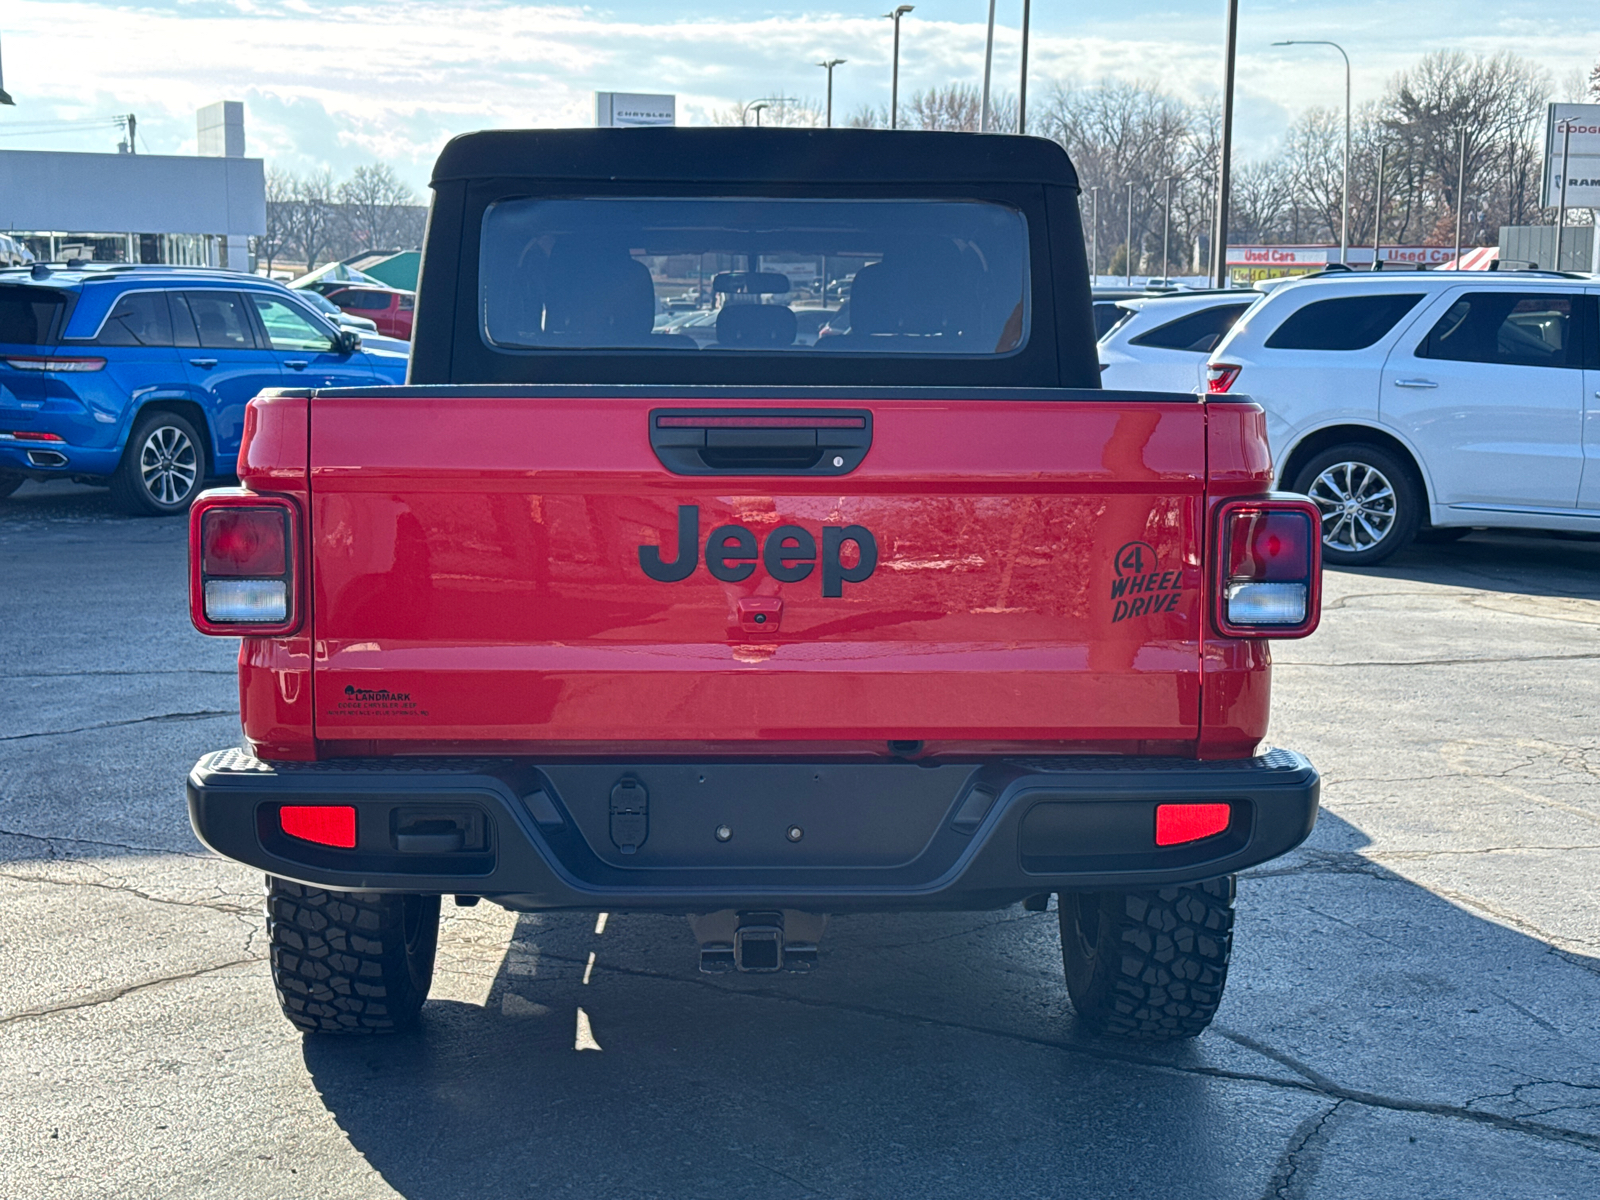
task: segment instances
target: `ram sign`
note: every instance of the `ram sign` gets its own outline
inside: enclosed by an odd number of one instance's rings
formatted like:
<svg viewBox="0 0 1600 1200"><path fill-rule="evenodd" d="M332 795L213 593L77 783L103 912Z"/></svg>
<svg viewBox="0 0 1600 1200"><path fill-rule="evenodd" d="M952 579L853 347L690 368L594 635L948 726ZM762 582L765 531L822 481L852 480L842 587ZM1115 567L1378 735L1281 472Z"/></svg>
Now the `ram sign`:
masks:
<svg viewBox="0 0 1600 1200"><path fill-rule="evenodd" d="M1565 206L1569 208L1600 209L1600 104L1567 104L1549 104L1545 145L1542 202L1545 207L1556 207L1562 203L1562 178L1564 165L1566 178ZM1563 150L1567 159L1563 165Z"/></svg>

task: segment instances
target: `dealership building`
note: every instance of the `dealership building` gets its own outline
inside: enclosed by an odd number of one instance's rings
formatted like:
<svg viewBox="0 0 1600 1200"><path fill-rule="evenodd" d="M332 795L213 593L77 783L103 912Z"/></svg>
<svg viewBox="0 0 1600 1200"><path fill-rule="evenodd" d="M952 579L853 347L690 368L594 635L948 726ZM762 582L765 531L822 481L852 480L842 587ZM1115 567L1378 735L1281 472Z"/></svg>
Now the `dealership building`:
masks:
<svg viewBox="0 0 1600 1200"><path fill-rule="evenodd" d="M0 229L24 244L42 261L79 257L100 261L222 266L250 270L250 240L265 233L265 190L263 161L245 157L243 104L221 101L197 113L198 156L0 150Z"/></svg>

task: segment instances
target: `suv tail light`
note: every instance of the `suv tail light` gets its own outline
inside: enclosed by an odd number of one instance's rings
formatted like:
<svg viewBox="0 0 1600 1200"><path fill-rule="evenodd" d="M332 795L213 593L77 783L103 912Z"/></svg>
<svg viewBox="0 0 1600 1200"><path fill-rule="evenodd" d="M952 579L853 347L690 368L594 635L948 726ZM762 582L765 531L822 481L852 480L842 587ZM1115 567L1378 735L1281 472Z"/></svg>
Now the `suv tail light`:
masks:
<svg viewBox="0 0 1600 1200"><path fill-rule="evenodd" d="M1207 365L1207 393L1212 394L1227 394L1241 372L1241 366L1232 364L1218 363Z"/></svg>
<svg viewBox="0 0 1600 1200"><path fill-rule="evenodd" d="M74 357L52 356L8 356L3 360L13 369L50 372L94 372L104 369L107 359L97 356Z"/></svg>
<svg viewBox="0 0 1600 1200"><path fill-rule="evenodd" d="M293 632L299 623L297 573L298 512L286 498L258 495L242 489L220 489L203 493L190 510L191 619L199 632L219 636L280 636Z"/></svg>
<svg viewBox="0 0 1600 1200"><path fill-rule="evenodd" d="M1314 631L1320 619L1321 513L1307 498L1269 498L1225 502L1218 514L1216 619L1219 630L1226 636L1275 637L1303 637Z"/></svg>

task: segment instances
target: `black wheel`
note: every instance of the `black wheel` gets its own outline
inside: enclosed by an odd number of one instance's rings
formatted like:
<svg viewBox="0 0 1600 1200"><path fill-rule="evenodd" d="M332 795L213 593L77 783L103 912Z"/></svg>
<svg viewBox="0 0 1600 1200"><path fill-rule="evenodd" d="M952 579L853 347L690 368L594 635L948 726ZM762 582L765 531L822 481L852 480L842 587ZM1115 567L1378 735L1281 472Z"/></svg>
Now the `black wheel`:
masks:
<svg viewBox="0 0 1600 1200"><path fill-rule="evenodd" d="M1222 999L1230 956L1236 879L1228 877L1146 891L1061 893L1058 904L1066 984L1079 1020L1094 1033L1144 1041L1164 1041L1197 1036L1210 1024Z"/></svg>
<svg viewBox="0 0 1600 1200"><path fill-rule="evenodd" d="M1412 542L1422 522L1423 495L1410 466L1390 451L1372 444L1354 443L1332 447L1309 460L1292 483L1292 489L1310 497L1321 508L1324 561L1337 565L1364 566L1380 563Z"/></svg>
<svg viewBox="0 0 1600 1200"><path fill-rule="evenodd" d="M118 510L136 515L172 515L185 512L201 488L205 476L206 462L203 440L189 419L171 412L153 412L139 418L132 431L122 459L111 481L111 501Z"/></svg>
<svg viewBox="0 0 1600 1200"><path fill-rule="evenodd" d="M291 1023L306 1033L361 1034L395 1032L415 1025L431 984L438 936L440 897L405 894L356 894L322 890L268 876L266 906L272 975L282 1010Z"/></svg>
<svg viewBox="0 0 1600 1200"><path fill-rule="evenodd" d="M16 491L26 480L25 475L0 472L0 499L6 498Z"/></svg>

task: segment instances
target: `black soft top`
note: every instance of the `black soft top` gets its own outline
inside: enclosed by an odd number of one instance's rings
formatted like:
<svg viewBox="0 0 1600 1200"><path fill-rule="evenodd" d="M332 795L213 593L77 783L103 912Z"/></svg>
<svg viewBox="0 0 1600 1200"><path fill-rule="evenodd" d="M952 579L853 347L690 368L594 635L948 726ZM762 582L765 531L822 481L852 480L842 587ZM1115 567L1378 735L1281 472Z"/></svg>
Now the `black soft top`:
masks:
<svg viewBox="0 0 1600 1200"><path fill-rule="evenodd" d="M1077 175L1065 151L1053 141L1033 137L942 132L835 129L675 128L512 130L476 132L453 138L437 159L431 184L494 178L516 178L690 182L919 183L989 182L1055 184L1079 190Z"/></svg>

